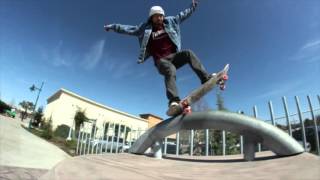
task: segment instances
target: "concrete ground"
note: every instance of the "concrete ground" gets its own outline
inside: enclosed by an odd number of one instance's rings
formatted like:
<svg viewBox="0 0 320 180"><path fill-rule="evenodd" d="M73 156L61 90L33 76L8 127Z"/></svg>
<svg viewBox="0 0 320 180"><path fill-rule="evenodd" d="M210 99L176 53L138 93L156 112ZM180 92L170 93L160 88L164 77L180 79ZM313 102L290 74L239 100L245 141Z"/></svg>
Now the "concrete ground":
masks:
<svg viewBox="0 0 320 180"><path fill-rule="evenodd" d="M86 155L72 158L61 150L55 146L30 133L21 127L21 121L6 117L0 116L0 179L24 179L34 179L51 180L95 179L164 179L168 180L187 179L237 179L287 179L320 180L320 158L314 155L307 153L288 157L276 158L273 153L267 152L257 153L258 161L248 162L243 161L243 157L239 155L199 157L181 156L177 157L173 155L168 156L161 160L156 159L142 155L122 154Z"/></svg>
<svg viewBox="0 0 320 180"><path fill-rule="evenodd" d="M277 158L269 152L258 153L258 161L247 162L243 161L243 157L239 155L228 156L194 157L187 156L178 158L173 155L161 160L141 155L125 154L116 154L94 155L79 156L74 158L63 161L41 177L42 180L87 179L119 179L144 180L157 179L170 180L187 179L191 180L200 179L226 179L230 180L249 179L268 179L276 180L274 179L284 180L282 179L316 180L320 180L320 161L319 157L308 153L304 153L299 155L287 157Z"/></svg>
<svg viewBox="0 0 320 180"><path fill-rule="evenodd" d="M23 125L27 126L28 122L21 122L19 118L15 119L7 117L0 115L0 179L5 174L15 169L20 172L24 171L18 168L30 168L43 170L47 170L52 168L59 162L67 158L71 158L69 155L54 145L32 134L20 126Z"/></svg>
<svg viewBox="0 0 320 180"><path fill-rule="evenodd" d="M37 179L48 171L49 170L44 169L26 168L17 167L7 166L0 166L0 179L7 180L33 180Z"/></svg>

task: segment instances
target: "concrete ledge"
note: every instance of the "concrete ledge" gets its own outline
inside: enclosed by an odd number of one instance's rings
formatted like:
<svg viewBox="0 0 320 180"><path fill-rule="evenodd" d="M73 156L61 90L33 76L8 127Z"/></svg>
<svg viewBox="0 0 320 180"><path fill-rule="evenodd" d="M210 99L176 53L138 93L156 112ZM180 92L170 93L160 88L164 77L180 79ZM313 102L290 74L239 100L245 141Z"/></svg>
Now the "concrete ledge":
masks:
<svg viewBox="0 0 320 180"><path fill-rule="evenodd" d="M303 147L294 139L280 129L274 126L252 117L230 112L220 111L208 111L204 112L195 112L190 115L185 116L181 115L176 117L165 120L150 129L141 136L139 138L128 151L135 154L144 154L149 147L153 147L153 149L159 149L154 146L155 142L161 143L164 138L181 130L200 129L211 129L226 130L238 134L243 135L244 139L244 159L249 161L254 160L255 156L254 150L258 143L260 143L278 155L283 156L298 154L304 152ZM158 157L160 153L155 151Z"/></svg>

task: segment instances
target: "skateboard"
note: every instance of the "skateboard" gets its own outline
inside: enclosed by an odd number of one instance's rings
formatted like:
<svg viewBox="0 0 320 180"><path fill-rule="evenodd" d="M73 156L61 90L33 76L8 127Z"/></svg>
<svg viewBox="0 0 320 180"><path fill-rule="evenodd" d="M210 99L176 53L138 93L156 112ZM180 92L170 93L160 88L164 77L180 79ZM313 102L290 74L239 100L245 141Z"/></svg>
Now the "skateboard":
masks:
<svg viewBox="0 0 320 180"><path fill-rule="evenodd" d="M178 107L176 108L169 108L166 113L169 116L176 116L182 114L188 114L192 113L191 105L196 102L202 97L215 87L217 85L219 86L220 90L225 90L226 86L226 81L228 80L228 76L229 64L226 64L226 65L221 71L217 73L213 73L212 76L209 80L193 91L187 96L181 100Z"/></svg>

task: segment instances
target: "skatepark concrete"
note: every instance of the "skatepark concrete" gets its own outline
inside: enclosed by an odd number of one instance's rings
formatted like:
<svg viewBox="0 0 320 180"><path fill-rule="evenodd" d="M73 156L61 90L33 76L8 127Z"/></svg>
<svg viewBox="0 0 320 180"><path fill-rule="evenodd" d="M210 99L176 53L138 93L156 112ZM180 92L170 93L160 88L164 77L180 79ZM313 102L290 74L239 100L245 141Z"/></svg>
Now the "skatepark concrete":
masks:
<svg viewBox="0 0 320 180"><path fill-rule="evenodd" d="M23 125L27 127L28 122L21 122L18 118L14 119L0 115L0 179L5 177L8 178L5 174L11 174L15 169L17 173L23 174L23 172L31 172L30 167L35 172L45 172L55 166L59 162L65 159L70 157L69 155L54 145L32 134L20 126ZM29 169L22 169L27 168Z"/></svg>
<svg viewBox="0 0 320 180"><path fill-rule="evenodd" d="M57 147L30 133L21 127L21 121L10 118L0 116L0 179L40 179L45 180L102 179L174 179L240 179L301 179L305 180L312 179L320 179L320 157L308 153L304 153L293 156L278 158L271 152L265 152L257 153L257 161L245 162L242 155L216 156L180 156L168 155L163 159L157 159L143 155L137 155L124 153L120 154L86 155L71 158Z"/></svg>
<svg viewBox="0 0 320 180"><path fill-rule="evenodd" d="M173 155L167 157L163 159L157 159L143 155L123 154L114 154L92 155L80 156L62 161L56 166L45 174L39 178L43 180L84 179L147 179L164 179L168 180L187 179L193 180L198 179L250 179L299 179L307 180L320 179L320 161L319 157L308 153L304 153L293 156L280 158L276 157L270 152L257 153L257 161L245 162L241 155L223 156L211 156L207 157L201 156L181 156L177 157Z"/></svg>

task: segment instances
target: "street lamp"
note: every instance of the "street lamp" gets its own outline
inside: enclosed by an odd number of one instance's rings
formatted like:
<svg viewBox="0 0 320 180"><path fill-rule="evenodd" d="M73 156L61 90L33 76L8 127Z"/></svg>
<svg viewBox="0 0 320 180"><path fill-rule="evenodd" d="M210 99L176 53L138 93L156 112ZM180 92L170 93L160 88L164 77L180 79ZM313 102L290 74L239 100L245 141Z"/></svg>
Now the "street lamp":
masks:
<svg viewBox="0 0 320 180"><path fill-rule="evenodd" d="M34 85L34 84L29 88L31 92L38 90L38 94L33 108L33 113L34 113L36 108L40 93L42 90L44 83L43 81L40 88L39 88ZM28 127L30 130L31 126L31 122L33 118L32 116L32 118L29 122L29 125Z"/></svg>
<svg viewBox="0 0 320 180"><path fill-rule="evenodd" d="M75 125L75 121L74 118L75 114L72 118L72 125L69 129L69 131L68 136L66 140L69 141L73 140L72 139L71 135L72 133L72 129ZM72 105L73 110L75 106L76 105ZM76 110L75 112L77 112Z"/></svg>

